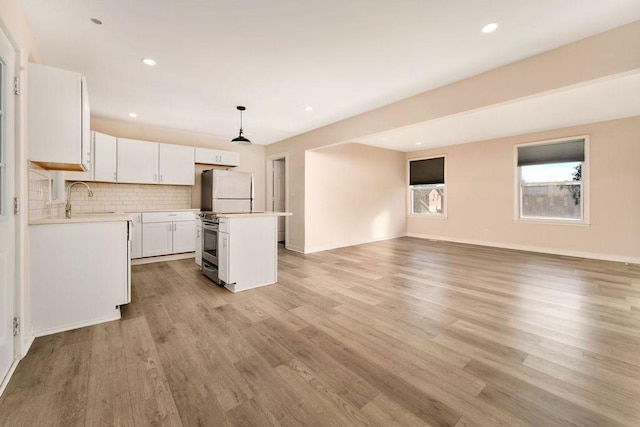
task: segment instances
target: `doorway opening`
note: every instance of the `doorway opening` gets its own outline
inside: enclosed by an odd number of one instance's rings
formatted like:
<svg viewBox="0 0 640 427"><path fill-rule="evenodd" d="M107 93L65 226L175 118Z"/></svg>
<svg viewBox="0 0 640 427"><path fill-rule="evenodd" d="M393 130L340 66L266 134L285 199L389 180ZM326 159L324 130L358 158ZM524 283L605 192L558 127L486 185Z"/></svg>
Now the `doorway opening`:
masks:
<svg viewBox="0 0 640 427"><path fill-rule="evenodd" d="M288 190L289 186L288 181L289 174L288 169L288 153L281 153L273 155L267 157L266 174L267 174L266 181L267 185L266 192L266 197L267 209L276 212L287 212L289 208L289 203ZM286 248L289 238L289 217L278 217L278 230L277 241Z"/></svg>

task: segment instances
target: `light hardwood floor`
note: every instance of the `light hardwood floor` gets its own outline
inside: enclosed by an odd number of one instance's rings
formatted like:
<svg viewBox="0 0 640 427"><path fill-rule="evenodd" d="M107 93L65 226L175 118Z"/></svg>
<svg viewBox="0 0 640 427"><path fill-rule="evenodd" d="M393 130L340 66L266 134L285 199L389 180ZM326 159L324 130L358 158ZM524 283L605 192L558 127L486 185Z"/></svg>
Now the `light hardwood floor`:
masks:
<svg viewBox="0 0 640 427"><path fill-rule="evenodd" d="M209 425L344 425L555 426L640 426L640 268L636 266L403 238L308 255L280 251L279 284L234 295L211 284L189 259L133 267L133 302L123 309L123 320L36 339L27 357L21 362L0 403L0 426Z"/></svg>

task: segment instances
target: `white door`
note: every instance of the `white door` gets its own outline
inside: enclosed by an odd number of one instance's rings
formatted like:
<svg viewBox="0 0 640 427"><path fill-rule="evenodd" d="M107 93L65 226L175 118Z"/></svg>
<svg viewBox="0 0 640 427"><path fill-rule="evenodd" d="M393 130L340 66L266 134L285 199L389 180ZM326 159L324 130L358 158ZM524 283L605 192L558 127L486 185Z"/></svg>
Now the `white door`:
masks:
<svg viewBox="0 0 640 427"><path fill-rule="evenodd" d="M173 223L173 253L178 253L191 252L195 251L195 228L196 220L191 221L182 221Z"/></svg>
<svg viewBox="0 0 640 427"><path fill-rule="evenodd" d="M152 142L118 138L117 141L117 181L121 183L130 183L153 184L158 182L158 143Z"/></svg>
<svg viewBox="0 0 640 427"><path fill-rule="evenodd" d="M4 33L0 28L0 176L0 384L2 384L13 362L14 356L13 320L14 314L15 264L15 249L16 227L12 203L15 193L15 171L14 167L15 151L15 144L14 133L15 127L13 82L15 74L15 51Z"/></svg>
<svg viewBox="0 0 640 427"><path fill-rule="evenodd" d="M173 222L159 222L155 223L142 223L142 256L145 257L165 255L172 253L172 242Z"/></svg>
<svg viewBox="0 0 640 427"><path fill-rule="evenodd" d="M159 177L158 182L162 184L181 185L195 185L195 169L194 148L192 147L159 143Z"/></svg>
<svg viewBox="0 0 640 427"><path fill-rule="evenodd" d="M93 163L92 167L94 170L94 180L102 182L116 182L117 175L116 174L117 146L117 138L112 136L96 132L94 132Z"/></svg>
<svg viewBox="0 0 640 427"><path fill-rule="evenodd" d="M132 231L131 248L130 253L131 259L137 259L142 257L142 224L141 220L142 214L140 213L132 213L128 214L132 217Z"/></svg>
<svg viewBox="0 0 640 427"><path fill-rule="evenodd" d="M285 159L280 159L273 162L274 173L273 178L273 212L285 212L286 203L285 202ZM278 217L278 242L282 242L285 241L285 217Z"/></svg>

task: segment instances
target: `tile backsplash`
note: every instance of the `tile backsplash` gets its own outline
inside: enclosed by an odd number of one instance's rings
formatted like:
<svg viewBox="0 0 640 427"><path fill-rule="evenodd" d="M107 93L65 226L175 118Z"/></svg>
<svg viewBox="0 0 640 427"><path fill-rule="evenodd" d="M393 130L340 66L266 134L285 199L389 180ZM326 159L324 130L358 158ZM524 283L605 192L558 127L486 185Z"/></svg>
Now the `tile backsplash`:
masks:
<svg viewBox="0 0 640 427"><path fill-rule="evenodd" d="M89 198L87 188L79 184L73 187L71 193L72 210L76 213L93 212L130 212L154 210L190 209L192 201L192 186L129 184L124 184L93 182L87 182L95 196ZM63 216L65 209L65 186L74 181L61 182L57 187L58 196L51 194L57 190L52 187L52 176L57 173L46 170L33 163L29 163L29 218L33 220Z"/></svg>
<svg viewBox="0 0 640 427"><path fill-rule="evenodd" d="M56 217L60 215L64 215L64 202L52 202L51 191L52 193L51 176L51 172L43 169L39 166L29 162L29 181L28 185L29 195L29 219L38 219L50 217Z"/></svg>
<svg viewBox="0 0 640 427"><path fill-rule="evenodd" d="M162 185L150 184L126 184L87 182L95 196L89 198L87 188L79 184L73 187L71 193L71 203L73 211L78 213L87 212L132 212L150 210L191 209L191 186Z"/></svg>

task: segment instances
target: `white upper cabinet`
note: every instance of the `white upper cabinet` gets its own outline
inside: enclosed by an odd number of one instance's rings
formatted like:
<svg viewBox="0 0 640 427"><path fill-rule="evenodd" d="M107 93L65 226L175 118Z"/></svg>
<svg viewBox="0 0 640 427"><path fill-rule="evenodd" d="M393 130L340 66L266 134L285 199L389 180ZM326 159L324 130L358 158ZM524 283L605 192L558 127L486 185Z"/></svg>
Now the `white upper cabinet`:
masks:
<svg viewBox="0 0 640 427"><path fill-rule="evenodd" d="M103 182L117 182L117 138L112 136L96 132L92 132L93 136L93 147L92 151L93 155L92 167L93 173L93 180Z"/></svg>
<svg viewBox="0 0 640 427"><path fill-rule="evenodd" d="M112 136L96 132L91 132L91 146L90 170L83 172L65 172L65 180L83 181L116 182L117 162L117 138Z"/></svg>
<svg viewBox="0 0 640 427"><path fill-rule="evenodd" d="M121 138L117 138L117 182L126 183L181 185L195 185L195 174L194 151L193 147L159 143Z"/></svg>
<svg viewBox="0 0 640 427"><path fill-rule="evenodd" d="M196 147L195 150L195 163L219 165L234 166L238 166L240 163L240 153L231 151L219 150Z"/></svg>
<svg viewBox="0 0 640 427"><path fill-rule="evenodd" d="M158 143L131 139L117 138L117 181L121 183L132 183L153 184L158 183Z"/></svg>
<svg viewBox="0 0 640 427"><path fill-rule="evenodd" d="M29 94L28 98L29 114L28 126L29 138L29 160L46 169L55 170L82 171L89 170L90 149L89 120L89 102L85 78L78 73L37 64L29 63Z"/></svg>
<svg viewBox="0 0 640 427"><path fill-rule="evenodd" d="M159 184L187 185L195 185L195 172L194 151L193 147L159 143Z"/></svg>

